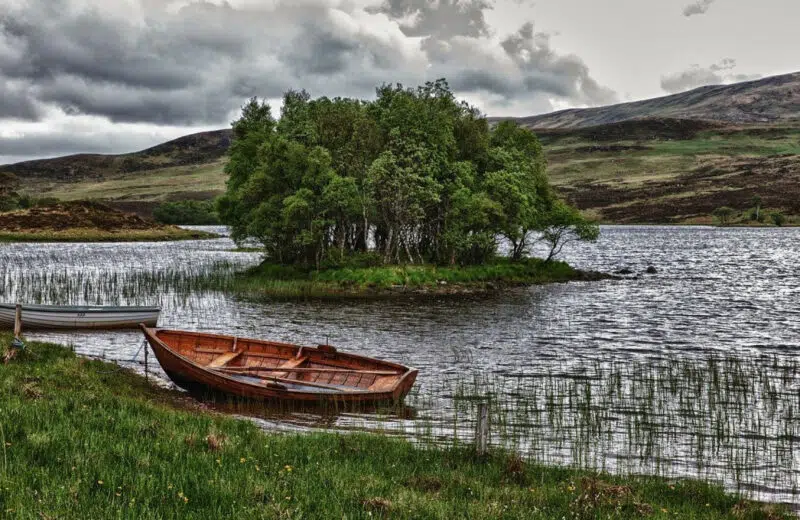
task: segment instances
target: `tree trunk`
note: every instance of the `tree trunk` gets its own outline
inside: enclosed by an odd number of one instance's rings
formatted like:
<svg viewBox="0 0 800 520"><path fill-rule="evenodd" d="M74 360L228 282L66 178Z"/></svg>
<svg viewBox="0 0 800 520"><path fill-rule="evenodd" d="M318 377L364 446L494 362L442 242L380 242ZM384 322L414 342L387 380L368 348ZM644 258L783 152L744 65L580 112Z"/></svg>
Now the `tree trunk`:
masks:
<svg viewBox="0 0 800 520"><path fill-rule="evenodd" d="M387 264L391 263L392 251L392 244L394 236L394 229L390 227L389 230L387 238L386 236L384 255L384 263Z"/></svg>

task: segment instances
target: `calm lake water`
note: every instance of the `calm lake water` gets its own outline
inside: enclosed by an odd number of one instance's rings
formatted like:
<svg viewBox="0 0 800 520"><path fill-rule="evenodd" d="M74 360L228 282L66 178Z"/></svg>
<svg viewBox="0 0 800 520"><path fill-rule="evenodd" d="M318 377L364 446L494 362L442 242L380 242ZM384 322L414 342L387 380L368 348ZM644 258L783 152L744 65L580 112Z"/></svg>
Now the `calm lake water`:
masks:
<svg viewBox="0 0 800 520"><path fill-rule="evenodd" d="M412 413L400 416L351 413L322 419L303 412L273 418L266 412L257 419L266 428L291 430L312 428L382 430L434 442L471 441L475 403L483 398L492 402L493 442L511 447L538 461L594 467L611 471L697 477L715 480L757 498L800 505L800 229L738 229L658 227L604 227L598 244L572 246L562 257L577 267L610 272L629 267L636 276L623 280L562 284L519 289L484 298L319 302L253 302L199 289L192 279L209 271L228 272L259 262L259 254L230 252L234 244L229 239L161 244L0 244L0 301L72 304L161 304L161 326L274 339L311 345L327 341L345 350L401 362L421 369L416 389L407 401ZM141 370L141 334L134 332L31 334L33 338L73 344L80 354L107 357ZM648 264L657 267L657 274L643 274Z"/></svg>

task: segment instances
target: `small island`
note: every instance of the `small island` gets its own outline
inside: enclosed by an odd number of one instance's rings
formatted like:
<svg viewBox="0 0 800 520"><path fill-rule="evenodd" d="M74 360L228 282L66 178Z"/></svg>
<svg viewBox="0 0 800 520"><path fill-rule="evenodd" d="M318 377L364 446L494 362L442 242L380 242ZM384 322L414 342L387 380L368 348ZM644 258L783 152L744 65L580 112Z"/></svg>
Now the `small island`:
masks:
<svg viewBox="0 0 800 520"><path fill-rule="evenodd" d="M44 201L26 208L0 212L0 242L118 242L179 240L213 238L213 234L166 225L132 214L122 212L100 203L84 201L72 202Z"/></svg>
<svg viewBox="0 0 800 520"><path fill-rule="evenodd" d="M397 293L460 294L514 285L594 279L603 275L582 272L554 259L572 241L595 241L600 229L557 196L548 179L544 150L534 133L509 120L493 126L476 108L456 99L443 79L414 89L388 85L378 87L376 100L312 98L303 90L285 93L279 121L273 118L270 106L253 98L243 108L241 118L234 122L226 192L216 204L222 222L230 226L233 239L240 244L258 242L265 263L241 275L235 285L243 292L272 296L350 296ZM547 253L544 258L531 258L531 247L539 243Z"/></svg>

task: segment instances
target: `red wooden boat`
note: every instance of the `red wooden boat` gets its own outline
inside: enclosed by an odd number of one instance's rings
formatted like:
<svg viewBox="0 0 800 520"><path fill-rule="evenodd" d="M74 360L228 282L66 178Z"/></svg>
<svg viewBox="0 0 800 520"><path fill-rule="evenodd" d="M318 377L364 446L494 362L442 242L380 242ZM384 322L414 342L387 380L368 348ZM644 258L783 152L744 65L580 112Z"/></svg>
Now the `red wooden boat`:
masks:
<svg viewBox="0 0 800 520"><path fill-rule="evenodd" d="M213 391L246 398L310 403L333 402L356 402L360 403L401 402L412 387L419 372L415 369L393 363L341 352L328 345L308 347L270 341L239 338L231 336L151 328L141 325L144 334L164 371L179 386L191 391Z"/></svg>

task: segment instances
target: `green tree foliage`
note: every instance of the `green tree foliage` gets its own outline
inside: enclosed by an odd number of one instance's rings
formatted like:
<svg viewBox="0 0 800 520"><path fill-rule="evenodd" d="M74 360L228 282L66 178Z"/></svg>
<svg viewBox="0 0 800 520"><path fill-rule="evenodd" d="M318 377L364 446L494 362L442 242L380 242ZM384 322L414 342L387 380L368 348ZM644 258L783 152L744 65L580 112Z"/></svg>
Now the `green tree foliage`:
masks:
<svg viewBox="0 0 800 520"><path fill-rule="evenodd" d="M733 217L736 212L732 207L723 206L716 209L712 212L713 216L716 217L721 226L728 225L731 221Z"/></svg>
<svg viewBox="0 0 800 520"><path fill-rule="evenodd" d="M22 194L15 191L0 192L0 212L4 212L28 209L37 206L46 206L58 203L58 199L50 197L44 198L35 198L28 194Z"/></svg>
<svg viewBox="0 0 800 520"><path fill-rule="evenodd" d="M559 254L567 243L575 241L595 241L599 235L599 228L582 218L576 209L560 201L556 201L551 209L544 218L542 240L549 246L549 252L546 260L549 261Z"/></svg>
<svg viewBox="0 0 800 520"><path fill-rule="evenodd" d="M770 217L772 221L775 225L780 227L784 225L786 222L786 216L781 212L777 211L770 213Z"/></svg>
<svg viewBox="0 0 800 520"><path fill-rule="evenodd" d="M386 263L480 264L495 257L500 236L512 243L514 260L525 257L531 244L542 239L557 243L550 255L557 254L565 243L575 239L590 240L597 237L597 228L582 219L578 212L557 199L549 184L542 147L534 134L512 122L502 122L493 129L476 109L456 100L444 79L413 89L395 85L379 86L375 102L346 99L312 98L304 91L286 92L279 122L274 121L269 107L253 98L243 108L241 118L233 123L234 137L229 156L227 192L218 202L219 215L231 228L234 240L254 238L262 242L267 258L274 262L310 266L334 264L354 255L376 254Z"/></svg>

